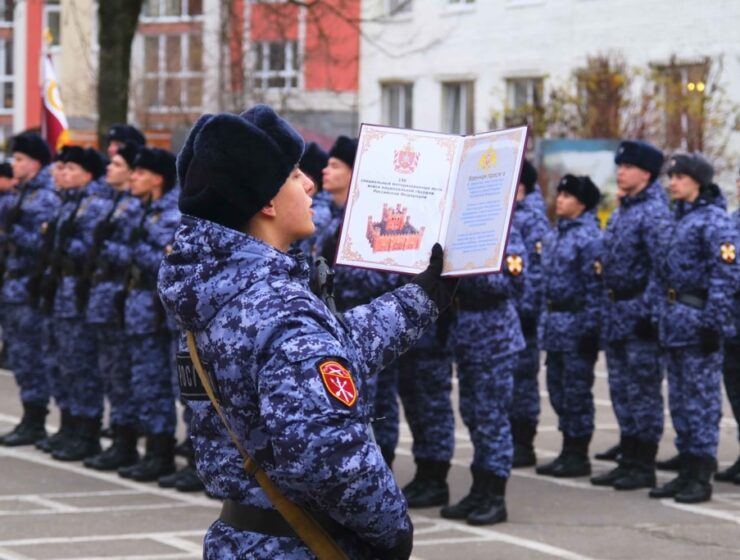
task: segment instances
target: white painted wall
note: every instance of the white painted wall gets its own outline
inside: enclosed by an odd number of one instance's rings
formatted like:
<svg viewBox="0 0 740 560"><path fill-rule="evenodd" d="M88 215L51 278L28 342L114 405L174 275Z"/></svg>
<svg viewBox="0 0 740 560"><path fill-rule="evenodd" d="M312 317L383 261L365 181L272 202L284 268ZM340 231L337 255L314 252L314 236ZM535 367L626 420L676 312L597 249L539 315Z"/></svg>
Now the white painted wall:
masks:
<svg viewBox="0 0 740 560"><path fill-rule="evenodd" d="M447 0L413 0L412 12L388 18L383 16L387 0L362 0L364 19L360 71L360 122L382 123L380 84L384 81L402 80L414 83L413 128L439 130L442 118L441 81L475 79L475 130L480 131L488 129L492 112L502 112L506 98L505 81L506 77L547 76L544 88L567 80L572 70L584 66L587 57L618 50L631 65L644 67L651 63L667 62L672 54L680 61L705 57L723 57L724 67L722 79L732 99L740 104L740 0L535 0L476 0L471 7L451 9ZM733 144L740 154L740 134L736 133Z"/></svg>

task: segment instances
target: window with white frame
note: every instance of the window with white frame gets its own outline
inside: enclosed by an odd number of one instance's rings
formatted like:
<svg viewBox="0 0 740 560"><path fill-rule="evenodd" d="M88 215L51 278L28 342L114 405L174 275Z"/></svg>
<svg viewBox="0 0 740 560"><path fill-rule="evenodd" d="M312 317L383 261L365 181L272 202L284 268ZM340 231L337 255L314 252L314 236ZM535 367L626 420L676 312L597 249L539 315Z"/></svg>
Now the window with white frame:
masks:
<svg viewBox="0 0 740 560"><path fill-rule="evenodd" d="M403 83L386 83L381 86L382 109L383 113L383 120L387 125L402 128L412 128L413 100L413 84Z"/></svg>
<svg viewBox="0 0 740 560"><path fill-rule="evenodd" d="M49 0L44 3L43 13L44 15L44 30L48 32L48 36L50 40L49 49L52 53L58 52L61 44L60 38L61 30L61 9L59 0Z"/></svg>
<svg viewBox="0 0 740 560"><path fill-rule="evenodd" d="M468 134L473 132L474 98L474 82L448 82L443 84L442 101L443 105L442 116L443 120L442 125L443 132L458 134Z"/></svg>
<svg viewBox="0 0 740 560"><path fill-rule="evenodd" d="M0 40L0 114L5 114L12 113L14 100L13 77L13 39Z"/></svg>
<svg viewBox="0 0 740 560"><path fill-rule="evenodd" d="M413 5L413 0L387 0L387 11L389 15L392 15L406 13L411 13Z"/></svg>
<svg viewBox="0 0 740 560"><path fill-rule="evenodd" d="M544 112L543 97L544 79L541 77L526 77L522 78L511 78L506 80L507 90L507 107L505 119L507 125L518 125L525 124L534 125L536 120L540 118Z"/></svg>
<svg viewBox="0 0 740 560"><path fill-rule="evenodd" d="M204 82L202 35L198 33L166 34L150 35L144 36L144 101L149 111L160 111L177 110L200 111L203 103L203 80Z"/></svg>
<svg viewBox="0 0 740 560"><path fill-rule="evenodd" d="M145 0L142 14L144 18L156 19L191 18L203 15L203 0Z"/></svg>
<svg viewBox="0 0 740 560"><path fill-rule="evenodd" d="M294 89L299 87L299 57L297 41L264 41L254 43L254 53L255 69L253 74L256 88L261 90L272 89Z"/></svg>

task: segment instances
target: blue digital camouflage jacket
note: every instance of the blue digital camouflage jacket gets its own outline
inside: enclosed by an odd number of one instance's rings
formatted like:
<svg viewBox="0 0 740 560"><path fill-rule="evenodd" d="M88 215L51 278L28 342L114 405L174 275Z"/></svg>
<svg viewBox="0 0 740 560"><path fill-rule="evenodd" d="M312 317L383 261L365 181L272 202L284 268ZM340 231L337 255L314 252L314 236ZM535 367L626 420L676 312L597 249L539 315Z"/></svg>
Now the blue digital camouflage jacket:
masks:
<svg viewBox="0 0 740 560"><path fill-rule="evenodd" d="M29 181L17 186L22 198L20 220L8 230L10 249L6 262L6 277L2 289L2 301L9 303L29 303L28 278L36 266L44 246L44 234L49 223L53 221L61 205L61 198L54 189L48 166L41 169L39 173Z"/></svg>
<svg viewBox="0 0 740 560"><path fill-rule="evenodd" d="M628 294L632 291L639 293L635 297L619 299L605 294L605 305L602 317L602 334L607 341L620 341L636 338L635 327L640 319L647 319L657 324L658 306L661 294L657 276L657 270L660 257L660 236L669 225L670 215L662 185L656 181L636 195L623 197L611 216L604 232L602 260L605 289L618 293Z"/></svg>
<svg viewBox="0 0 740 560"><path fill-rule="evenodd" d="M575 219L559 219L556 228L550 232L543 245L542 258L542 269L544 280L544 297L543 312L539 327L540 347L549 351L576 351L581 337L598 336L603 298L601 267L602 238L594 212L588 210ZM550 310L559 305L573 306L568 310Z"/></svg>
<svg viewBox="0 0 740 560"><path fill-rule="evenodd" d="M662 294L659 299L660 311L660 340L662 345L668 347L678 347L698 345L700 328L713 329L719 336L730 337L735 336L735 324L732 314L734 295L737 289L738 263L736 256L738 241L738 234L724 208L724 199L717 193L703 193L692 203L681 201L675 203L673 217L662 237L659 268L660 287ZM703 307L699 308L676 301L668 295L669 289L678 294L688 294L705 300Z"/></svg>
<svg viewBox="0 0 740 560"><path fill-rule="evenodd" d="M184 216L171 254L167 256L158 276L161 299L183 329L194 330L200 356L214 374L225 413L243 445L285 495L307 509L326 513L348 530L339 540L351 558L372 558L371 547L391 548L409 536L412 530L405 501L368 428L371 403L363 396L368 379L409 348L437 318L438 308L418 285L409 284L344 314L344 327L308 288L308 266L302 254L285 254L254 238L205 220ZM187 403L193 414L191 429L198 471L210 495L264 508L272 507L257 483L244 472L237 451L208 401L192 400ZM250 558L314 558L299 540L242 532L229 549ZM206 537L206 553L217 555L219 551L208 550L212 531Z"/></svg>

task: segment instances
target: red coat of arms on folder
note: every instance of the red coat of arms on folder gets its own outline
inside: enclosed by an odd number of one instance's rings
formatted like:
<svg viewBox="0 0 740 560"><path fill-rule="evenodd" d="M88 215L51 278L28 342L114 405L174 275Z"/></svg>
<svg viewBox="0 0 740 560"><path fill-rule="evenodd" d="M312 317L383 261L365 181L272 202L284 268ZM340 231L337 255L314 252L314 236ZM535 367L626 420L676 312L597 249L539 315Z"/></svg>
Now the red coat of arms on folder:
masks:
<svg viewBox="0 0 740 560"><path fill-rule="evenodd" d="M414 152L410 143L407 143L402 150L394 150L394 169L397 173L408 174L413 173L417 166L419 160L420 154L419 152Z"/></svg>

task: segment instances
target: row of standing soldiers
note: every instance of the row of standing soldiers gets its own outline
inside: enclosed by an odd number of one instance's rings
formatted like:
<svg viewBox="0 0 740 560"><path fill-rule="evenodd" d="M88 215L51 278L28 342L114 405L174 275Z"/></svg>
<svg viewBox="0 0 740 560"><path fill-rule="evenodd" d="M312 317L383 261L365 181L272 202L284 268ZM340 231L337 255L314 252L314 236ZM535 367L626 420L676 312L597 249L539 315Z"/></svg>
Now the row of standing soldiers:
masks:
<svg viewBox="0 0 740 560"><path fill-rule="evenodd" d="M416 474L403 490L410 507L443 506L441 516L487 525L506 520L505 488L512 468L535 465L534 441L540 412L538 377L541 350L546 351L546 386L563 435L562 451L553 462L537 467L537 473L564 478L591 474L588 448L594 429L593 380L598 351L606 350L611 398L620 428L617 468L591 479L594 484L624 489L651 487L651 495L689 502L709 500L718 440L723 364L728 393L736 414L740 415L738 267L735 254L740 227L738 214L728 217L709 162L700 154L675 154L667 165L673 207L658 179L664 166L663 153L644 141L623 141L615 155L619 204L602 233L595 212L601 193L588 177L567 175L557 185L555 228L550 227L534 166L524 162L503 273L461 280L453 313L446 313L413 349L381 373L370 386L376 440L390 465L398 442L399 396L411 430ZM156 273L179 222L174 155L144 146L143 137L129 126L113 127L105 182L101 157L91 149L67 148L50 167L50 153L39 136L20 134L13 142L13 175L19 184L1 194L3 333L24 406L24 420L0 441L7 446L35 442L59 460L81 460L91 468L114 469L136 480L152 480L174 472L173 451L176 420L173 354L178 332L163 313L156 292ZM319 188L314 198L315 234L299 245L306 254L334 261L357 145L355 140L340 136L328 154L310 144L300 164ZM453 362L457 367L461 414L474 446L471 490L460 503L448 505L447 475L454 450L454 419L451 402ZM339 312L368 301L404 282L398 275L338 267L333 282ZM663 428L662 379L668 373L670 407L677 438L679 477L655 489L655 459ZM110 403L113 446L101 453L99 440L104 394ZM61 410L62 430L47 438L43 425L50 396ZM199 487L193 467L178 482L181 489ZM147 439L146 455L139 459L135 442L142 433ZM720 475L728 479L740 475L740 462Z"/></svg>
<svg viewBox="0 0 740 560"><path fill-rule="evenodd" d="M713 181L714 169L702 154L675 153L666 164L662 152L645 141L623 141L614 156L617 172L617 206L602 232L596 212L601 193L588 176L565 175L557 185L554 228L550 226L534 166L524 161L503 273L462 279L459 283L454 311L443 316L413 349L380 373L370 391L374 393L374 433L386 461L391 465L399 436L399 396L411 431L416 474L403 490L410 507L443 506L441 516L474 524L489 524L506 520L505 489L512 467L536 466L534 444L540 412L538 377L541 349L546 352L546 384L564 442L556 460L536 467L538 475L573 478L592 474L588 449L594 430L593 370L600 350L605 350L611 399L620 430L620 442L604 457L619 461L616 468L591 478L591 483L621 490L651 488L650 497L674 497L678 502L693 503L710 499L719 435L722 371L736 418L740 418L740 271L735 254L740 232L740 212L728 216L724 196ZM315 145L309 145L304 161L315 155L320 163L303 167L324 190L314 199L316 234L301 245L305 252L334 261L357 144L341 136L326 158ZM474 446L471 490L458 504L448 505L447 474L453 457L455 433L451 399L453 362L459 383L460 412ZM335 299L339 312L367 302L404 281L393 274L341 267L334 272ZM678 455L664 466L680 471L677 478L656 489L656 456L664 425L662 382L666 373ZM740 461L717 475L716 479L740 481ZM672 202L658 179L666 171Z"/></svg>
<svg viewBox="0 0 740 560"><path fill-rule="evenodd" d="M203 488L192 467L175 474L176 397L174 355L178 331L166 317L155 288L161 258L167 252L180 221L175 156L166 150L146 147L143 134L129 125L114 125L108 133L108 160L92 148L65 146L53 157L46 142L34 132L21 133L11 141L12 164L4 164L5 183L0 194L0 265L2 269L0 300L1 323L8 364L15 374L24 411L22 421L0 440L6 446L34 444L60 461L83 461L86 467L102 470L118 470L121 476L141 481L163 479L164 486L181 483L183 491ZM61 429L53 435L46 434L45 422L51 398L61 412ZM100 441L105 398L109 404L109 430L114 443L103 452ZM146 436L146 454L140 458L136 443L141 435Z"/></svg>

